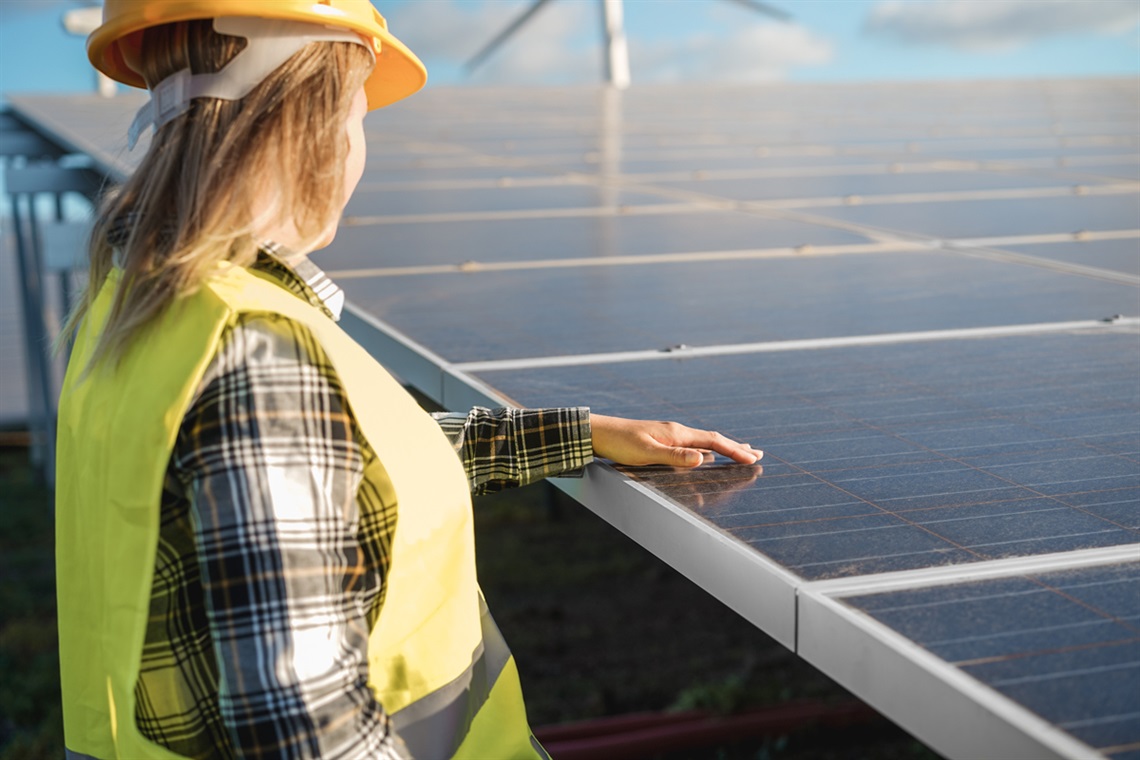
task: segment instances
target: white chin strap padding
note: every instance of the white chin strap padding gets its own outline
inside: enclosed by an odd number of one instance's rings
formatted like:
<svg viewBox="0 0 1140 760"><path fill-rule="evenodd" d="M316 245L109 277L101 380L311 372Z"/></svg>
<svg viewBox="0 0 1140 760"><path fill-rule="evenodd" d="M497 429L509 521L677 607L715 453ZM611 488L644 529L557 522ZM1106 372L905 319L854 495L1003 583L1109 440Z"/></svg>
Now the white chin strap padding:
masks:
<svg viewBox="0 0 1140 760"><path fill-rule="evenodd" d="M128 131L128 148L133 150L141 133L151 126L156 130L186 111L194 98L208 97L226 100L240 100L308 43L318 41L341 41L359 44L375 54L362 37L347 29L303 22L245 17L220 17L213 20L214 30L221 34L246 38L248 44L224 67L214 74L192 74L189 69L183 69L163 80L153 88L151 98L138 112Z"/></svg>

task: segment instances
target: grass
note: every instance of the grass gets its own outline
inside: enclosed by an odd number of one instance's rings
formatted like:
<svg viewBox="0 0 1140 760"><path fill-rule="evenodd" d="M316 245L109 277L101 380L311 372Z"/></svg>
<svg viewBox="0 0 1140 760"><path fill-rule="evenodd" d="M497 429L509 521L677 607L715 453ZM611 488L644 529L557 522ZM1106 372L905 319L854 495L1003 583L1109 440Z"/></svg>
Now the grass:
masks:
<svg viewBox="0 0 1140 760"><path fill-rule="evenodd" d="M0 448L0 673L5 674L0 680L0 760L31 758L59 758L64 754L60 700L55 605L52 503L50 491L35 482L27 462L27 451L21 448Z"/></svg>
<svg viewBox="0 0 1140 760"><path fill-rule="evenodd" d="M479 573L489 603L518 661L532 725L539 726L635 712L704 709L723 713L796 699L843 701L851 697L827 678L597 518L547 485L540 485L475 500ZM0 674L0 760L36 760L63 756L55 610L51 492L34 482L24 448L0 446ZM912 760L937 756L883 719L872 724L827 735L790 735L716 747L658 760L834 760L872 758Z"/></svg>

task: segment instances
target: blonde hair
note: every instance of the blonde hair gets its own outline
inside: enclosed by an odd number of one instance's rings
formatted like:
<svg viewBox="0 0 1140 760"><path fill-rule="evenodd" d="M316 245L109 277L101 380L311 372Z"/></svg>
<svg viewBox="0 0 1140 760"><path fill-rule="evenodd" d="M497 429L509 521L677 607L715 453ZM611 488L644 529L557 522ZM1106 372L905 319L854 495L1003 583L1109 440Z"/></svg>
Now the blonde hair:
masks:
<svg viewBox="0 0 1140 760"><path fill-rule="evenodd" d="M90 272L86 291L66 324L64 336L74 333L115 266L123 269L110 312L95 346L91 363L120 357L134 335L179 296L195 292L222 260L248 267L257 257L256 226L292 223L302 241L314 246L343 207L344 169L349 145L345 125L354 97L371 71L372 57L364 47L345 42L311 42L239 101L196 98L188 111L157 130L148 151L130 178L106 195L100 204L90 246ZM244 48L245 39L215 33L210 19L158 26L144 31L140 71L150 87L187 66L194 73L215 73ZM125 233L122 240L109 240L118 227ZM268 200L269 208L256 207Z"/></svg>

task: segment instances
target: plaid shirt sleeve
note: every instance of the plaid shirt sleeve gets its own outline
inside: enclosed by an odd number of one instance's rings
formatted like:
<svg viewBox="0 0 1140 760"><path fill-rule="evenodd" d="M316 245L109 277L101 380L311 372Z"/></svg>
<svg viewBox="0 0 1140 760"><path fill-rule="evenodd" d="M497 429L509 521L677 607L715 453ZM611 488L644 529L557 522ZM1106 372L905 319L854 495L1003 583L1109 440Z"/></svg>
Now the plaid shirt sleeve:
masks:
<svg viewBox="0 0 1140 760"><path fill-rule="evenodd" d="M218 667L218 707L237 756L250 757L404 758L403 744L388 729L388 718L367 684L368 598L376 599L377 589L360 589L371 559L359 539L362 519L356 497L369 451L362 450L342 387L319 346L306 328L276 315L246 315L226 335L181 430L173 464L189 494L209 630Z"/></svg>
<svg viewBox="0 0 1140 760"><path fill-rule="evenodd" d="M537 409L520 409L502 408L494 410L477 407L466 413L437 413L433 415L463 461L472 492L476 494L492 493L506 488L528 484L552 476L572 474L593 460L589 409L584 407Z"/></svg>

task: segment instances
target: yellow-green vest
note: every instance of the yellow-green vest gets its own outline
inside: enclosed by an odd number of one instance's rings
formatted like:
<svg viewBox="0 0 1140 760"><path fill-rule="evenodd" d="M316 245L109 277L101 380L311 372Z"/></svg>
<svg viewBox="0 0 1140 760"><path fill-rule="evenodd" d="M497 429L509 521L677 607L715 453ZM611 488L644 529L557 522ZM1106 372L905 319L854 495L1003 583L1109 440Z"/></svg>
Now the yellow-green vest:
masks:
<svg viewBox="0 0 1140 760"><path fill-rule="evenodd" d="M547 757L529 732L515 663L485 608L476 582L470 495L461 463L438 426L371 356L318 310L258 273L225 264L204 287L178 300L136 336L119 364L100 363L83 376L100 326L105 323L117 278L112 276L96 300L78 336L63 389L59 410L57 508L57 572L61 675L66 744L70 758L175 758L174 754L144 738L135 725L135 696L155 565L161 489L178 428L226 327L242 312L276 312L307 326L323 347L343 383L361 431L378 456L365 475L386 503L399 505L385 603L369 639L369 683L416 758L477 758L481 760Z"/></svg>

